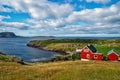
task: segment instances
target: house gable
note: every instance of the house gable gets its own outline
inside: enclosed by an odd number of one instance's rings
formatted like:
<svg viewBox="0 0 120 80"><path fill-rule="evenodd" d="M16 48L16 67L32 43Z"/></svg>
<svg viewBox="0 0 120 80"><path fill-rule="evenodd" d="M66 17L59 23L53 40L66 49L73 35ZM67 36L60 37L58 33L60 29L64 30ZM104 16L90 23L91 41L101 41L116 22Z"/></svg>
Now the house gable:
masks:
<svg viewBox="0 0 120 80"><path fill-rule="evenodd" d="M107 55L109 55L113 53L118 56L119 56L119 53L118 52L114 50L110 50Z"/></svg>
<svg viewBox="0 0 120 80"><path fill-rule="evenodd" d="M81 52L86 52L93 53L86 45L82 50Z"/></svg>

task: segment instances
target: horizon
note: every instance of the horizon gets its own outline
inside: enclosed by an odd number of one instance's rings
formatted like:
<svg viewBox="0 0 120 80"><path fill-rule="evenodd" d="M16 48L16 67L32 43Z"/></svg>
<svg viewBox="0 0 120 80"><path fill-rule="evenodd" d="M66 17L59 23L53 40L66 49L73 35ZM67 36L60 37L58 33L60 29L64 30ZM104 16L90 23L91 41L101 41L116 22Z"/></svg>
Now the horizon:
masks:
<svg viewBox="0 0 120 80"><path fill-rule="evenodd" d="M68 36L77 37L75 36L84 37L120 37L120 9L119 4L120 6L120 1L118 0L60 0L13 0L14 1L7 0L3 0L5 1L0 0L0 32L13 32L17 35L22 36Z"/></svg>
<svg viewBox="0 0 120 80"><path fill-rule="evenodd" d="M120 37L120 35L118 34L79 34L71 35L73 34L65 35L36 35L32 36L28 35L30 36L18 35L16 33L12 32L13 33L17 36L26 37L36 37L43 36L47 36L60 37ZM1 31L0 33L2 33Z"/></svg>

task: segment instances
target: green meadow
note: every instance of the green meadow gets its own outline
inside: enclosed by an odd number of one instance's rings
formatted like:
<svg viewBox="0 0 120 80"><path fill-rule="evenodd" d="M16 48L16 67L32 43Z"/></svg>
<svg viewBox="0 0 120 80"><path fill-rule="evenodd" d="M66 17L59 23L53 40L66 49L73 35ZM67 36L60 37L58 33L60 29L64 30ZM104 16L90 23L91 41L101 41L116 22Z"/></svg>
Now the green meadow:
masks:
<svg viewBox="0 0 120 80"><path fill-rule="evenodd" d="M28 46L36 47L37 48L46 50L57 51L61 51L71 53L75 53L76 49L76 48L80 48L81 49L85 47L86 45L90 44L94 45L97 49L98 54L99 53L103 53L104 56L106 56L107 52L111 50L111 49L115 49L116 51L120 52L120 40L104 40L90 39L62 39L56 40L52 39L54 40L38 40L30 41L28 44Z"/></svg>
<svg viewBox="0 0 120 80"><path fill-rule="evenodd" d="M114 62L98 61L94 61L85 62L78 60L76 61L69 61L61 62L45 63L38 63L30 64L30 63L27 65L23 65L13 62L8 62L0 61L0 80L119 80L120 78L120 63L118 62Z"/></svg>

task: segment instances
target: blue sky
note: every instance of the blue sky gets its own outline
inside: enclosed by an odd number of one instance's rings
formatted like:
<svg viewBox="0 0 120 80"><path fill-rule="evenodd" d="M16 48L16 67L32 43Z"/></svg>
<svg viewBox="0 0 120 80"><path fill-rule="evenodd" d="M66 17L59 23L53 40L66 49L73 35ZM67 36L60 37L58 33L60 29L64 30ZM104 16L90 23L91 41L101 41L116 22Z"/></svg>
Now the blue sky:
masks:
<svg viewBox="0 0 120 80"><path fill-rule="evenodd" d="M26 36L102 36L100 37L107 36L120 36L120 0L11 0L13 1L7 0L0 0L0 32L6 32L4 31L13 32L17 34L17 35Z"/></svg>

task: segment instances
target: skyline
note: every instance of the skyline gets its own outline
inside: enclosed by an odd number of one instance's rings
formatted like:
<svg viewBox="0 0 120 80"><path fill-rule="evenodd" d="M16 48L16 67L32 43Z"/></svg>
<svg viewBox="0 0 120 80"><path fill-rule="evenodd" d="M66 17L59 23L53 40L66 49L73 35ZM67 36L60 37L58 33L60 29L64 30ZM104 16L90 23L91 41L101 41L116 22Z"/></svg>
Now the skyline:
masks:
<svg viewBox="0 0 120 80"><path fill-rule="evenodd" d="M111 36L115 36L120 37L120 1L118 0L11 0L13 1L7 0L0 0L0 32L13 32L18 35L23 36L68 36L106 36L104 37Z"/></svg>

